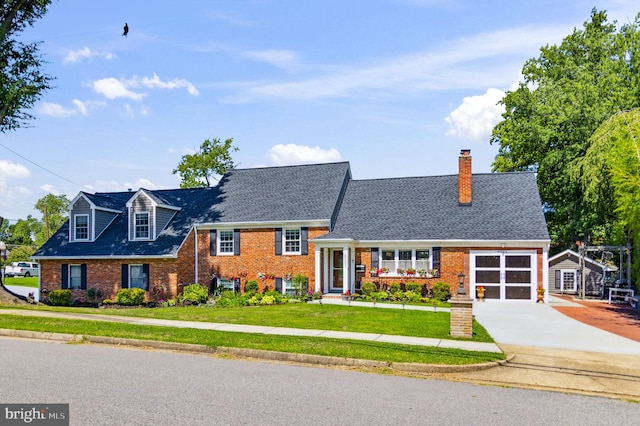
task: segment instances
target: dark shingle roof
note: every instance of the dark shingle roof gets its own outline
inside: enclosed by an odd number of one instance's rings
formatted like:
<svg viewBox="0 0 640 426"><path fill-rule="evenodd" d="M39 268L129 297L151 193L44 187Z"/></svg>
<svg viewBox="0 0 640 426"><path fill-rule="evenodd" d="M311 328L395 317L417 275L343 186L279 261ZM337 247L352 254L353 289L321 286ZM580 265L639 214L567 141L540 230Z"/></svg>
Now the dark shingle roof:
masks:
<svg viewBox="0 0 640 426"><path fill-rule="evenodd" d="M68 221L38 251L33 257L89 257L112 256L167 256L174 255L194 225L209 223L220 223L324 220L328 223L334 213L346 176L350 176L349 163L344 162L325 164L233 170L225 175L216 187L204 188L146 191L155 201L180 209L155 241L128 241L126 204L136 193L129 192L85 194L96 206L122 211L116 218L94 242L69 242Z"/></svg>
<svg viewBox="0 0 640 426"><path fill-rule="evenodd" d="M396 240L548 240L549 238L536 183L535 174L529 173L473 174L473 202L471 206L458 206L457 175L443 176L350 181L333 232L318 239Z"/></svg>
<svg viewBox="0 0 640 426"><path fill-rule="evenodd" d="M350 169L348 161L339 163L246 169L238 169L231 171L222 178L218 186L220 193L220 200L214 207L219 216L217 222L257 222L307 220L329 220L332 216L345 181L345 176L350 176Z"/></svg>

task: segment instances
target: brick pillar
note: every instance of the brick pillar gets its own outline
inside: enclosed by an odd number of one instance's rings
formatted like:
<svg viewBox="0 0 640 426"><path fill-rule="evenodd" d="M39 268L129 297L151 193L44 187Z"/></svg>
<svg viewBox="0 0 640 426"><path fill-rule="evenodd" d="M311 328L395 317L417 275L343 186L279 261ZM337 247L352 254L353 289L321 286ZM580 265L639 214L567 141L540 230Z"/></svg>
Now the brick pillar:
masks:
<svg viewBox="0 0 640 426"><path fill-rule="evenodd" d="M471 338L473 334L472 325L473 327L473 303L472 299L465 295L455 296L450 300L451 309L450 310L450 335L454 337L462 337Z"/></svg>

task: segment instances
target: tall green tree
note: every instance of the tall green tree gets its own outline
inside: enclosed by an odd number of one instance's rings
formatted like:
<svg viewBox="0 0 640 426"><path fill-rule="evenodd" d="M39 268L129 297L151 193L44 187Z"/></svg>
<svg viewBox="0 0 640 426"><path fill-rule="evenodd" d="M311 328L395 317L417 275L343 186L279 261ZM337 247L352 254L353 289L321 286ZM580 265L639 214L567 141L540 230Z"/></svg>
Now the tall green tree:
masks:
<svg viewBox="0 0 640 426"><path fill-rule="evenodd" d="M52 194L48 194L37 201L34 207L43 214L43 225L41 228L41 232L36 233L36 245L39 247L51 237L63 224L66 220L70 201L65 195L61 195L57 196Z"/></svg>
<svg viewBox="0 0 640 426"><path fill-rule="evenodd" d="M9 225L7 232L9 236L5 242L9 245L23 246L31 246L35 245L36 235L42 231L42 223L31 215L28 215L27 219L19 219L15 224Z"/></svg>
<svg viewBox="0 0 640 426"><path fill-rule="evenodd" d="M24 43L18 40L18 34L44 16L52 0L3 0L0 6L0 132L4 132L22 127L33 117L28 111L50 86L53 79L41 71L43 60L38 51L39 42Z"/></svg>
<svg viewBox="0 0 640 426"><path fill-rule="evenodd" d="M187 154L183 156L177 168L173 170L172 174L179 174L181 178L180 188L209 187L215 175L222 175L235 166L231 154L239 149L232 145L234 139L228 139L222 142L218 139L209 140L207 139L201 145L198 151L194 154Z"/></svg>
<svg viewBox="0 0 640 426"><path fill-rule="evenodd" d="M541 56L527 60L522 70L523 81L516 90L508 92L502 100L505 110L502 121L494 128L491 143L499 145L499 152L493 164L494 171L509 171L532 170L537 172L539 187L552 240L557 249L568 247L578 239L588 237L593 241L603 242L614 226L611 215L602 209L594 211L584 197L580 182L571 171L570 165L585 154L590 145L590 137L599 125L614 114L640 105L640 14L633 22L617 28L615 23L608 23L606 12L593 9L590 18L581 29L576 29L558 45L541 47Z"/></svg>

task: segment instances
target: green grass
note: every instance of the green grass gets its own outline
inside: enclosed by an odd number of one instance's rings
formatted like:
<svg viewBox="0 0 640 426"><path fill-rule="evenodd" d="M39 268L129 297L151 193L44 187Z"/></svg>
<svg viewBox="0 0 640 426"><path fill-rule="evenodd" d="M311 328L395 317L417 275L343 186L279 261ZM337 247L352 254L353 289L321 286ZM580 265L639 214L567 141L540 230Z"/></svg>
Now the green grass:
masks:
<svg viewBox="0 0 640 426"><path fill-rule="evenodd" d="M38 277L4 277L4 284L14 286L22 286L27 287L38 288Z"/></svg>
<svg viewBox="0 0 640 426"><path fill-rule="evenodd" d="M450 314L446 312L440 312L340 306L299 303L293 304L231 308L211 308L189 307L154 308L102 309L40 306L34 309L57 311L155 318L162 319L255 325L370 333L449 339ZM480 342L493 342L492 338L480 324L474 321L473 328L474 336L470 339L459 339Z"/></svg>
<svg viewBox="0 0 640 426"><path fill-rule="evenodd" d="M411 362L415 363L461 365L494 361L506 358L503 354L489 353L439 348L336 339L252 334L151 326L145 326L96 321L2 315L1 328L113 337L206 345L210 347L231 347L340 357L395 362Z"/></svg>

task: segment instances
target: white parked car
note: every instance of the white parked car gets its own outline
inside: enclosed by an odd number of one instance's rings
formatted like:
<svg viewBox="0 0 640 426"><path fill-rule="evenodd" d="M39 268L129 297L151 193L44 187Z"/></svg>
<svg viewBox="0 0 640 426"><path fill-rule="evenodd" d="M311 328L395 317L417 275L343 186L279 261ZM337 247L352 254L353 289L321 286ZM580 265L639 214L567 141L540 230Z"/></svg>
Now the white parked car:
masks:
<svg viewBox="0 0 640 426"><path fill-rule="evenodd" d="M5 267L5 276L9 277L18 276L28 277L33 276L39 276L40 267L38 263L28 262L14 262L10 265Z"/></svg>

